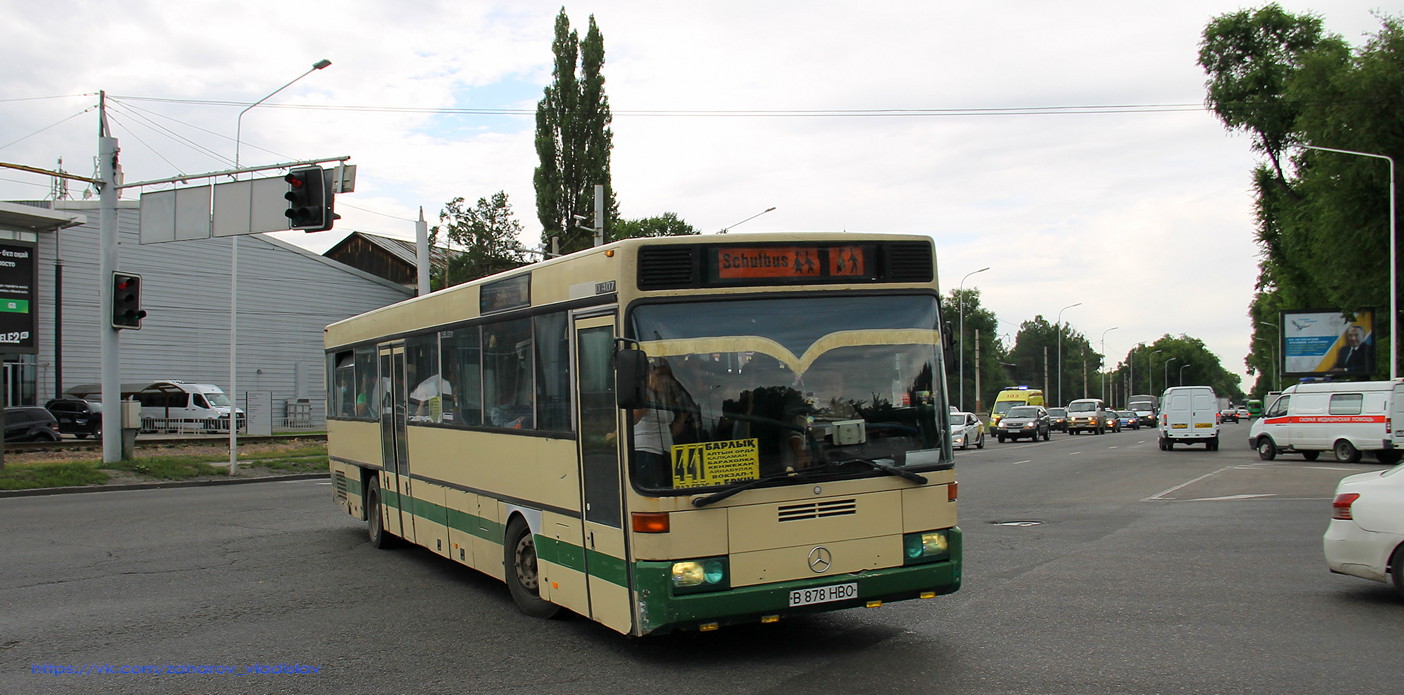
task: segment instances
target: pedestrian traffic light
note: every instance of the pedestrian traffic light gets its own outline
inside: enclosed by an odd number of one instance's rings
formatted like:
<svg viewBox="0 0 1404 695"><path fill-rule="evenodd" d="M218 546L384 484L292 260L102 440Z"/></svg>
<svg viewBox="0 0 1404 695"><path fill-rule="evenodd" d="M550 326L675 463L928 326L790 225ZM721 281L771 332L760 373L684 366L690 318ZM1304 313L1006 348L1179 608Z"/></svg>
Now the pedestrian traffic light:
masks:
<svg viewBox="0 0 1404 695"><path fill-rule="evenodd" d="M331 228L331 223L334 217L331 213L331 190L323 169L317 166L292 170L284 177L290 187L284 197L290 202L285 213L289 219L290 229L309 231L323 231Z"/></svg>
<svg viewBox="0 0 1404 695"><path fill-rule="evenodd" d="M113 273L112 294L112 305L111 326L116 329L140 329L142 320L147 314L141 307L141 276L123 273Z"/></svg>

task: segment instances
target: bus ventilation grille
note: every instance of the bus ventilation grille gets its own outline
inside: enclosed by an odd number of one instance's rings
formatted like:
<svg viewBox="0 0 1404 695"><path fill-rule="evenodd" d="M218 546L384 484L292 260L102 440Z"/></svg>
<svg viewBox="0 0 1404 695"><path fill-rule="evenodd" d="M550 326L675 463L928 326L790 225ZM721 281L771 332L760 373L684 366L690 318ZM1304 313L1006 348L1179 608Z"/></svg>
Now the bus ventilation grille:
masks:
<svg viewBox="0 0 1404 695"><path fill-rule="evenodd" d="M840 516L854 515L857 511L855 498L844 500L831 500L782 506L778 508L778 521L785 522Z"/></svg>
<svg viewBox="0 0 1404 695"><path fill-rule="evenodd" d="M932 253L930 244L923 242L900 242L887 245L887 280L891 282L903 282L924 283L931 282L934 274Z"/></svg>
<svg viewBox="0 0 1404 695"><path fill-rule="evenodd" d="M637 282L639 290L651 290L696 287L699 279L696 246L655 246L640 248L638 258Z"/></svg>
<svg viewBox="0 0 1404 695"><path fill-rule="evenodd" d="M333 480L336 498L339 500L346 500L348 496L348 491L347 478L343 472L337 471L334 476Z"/></svg>

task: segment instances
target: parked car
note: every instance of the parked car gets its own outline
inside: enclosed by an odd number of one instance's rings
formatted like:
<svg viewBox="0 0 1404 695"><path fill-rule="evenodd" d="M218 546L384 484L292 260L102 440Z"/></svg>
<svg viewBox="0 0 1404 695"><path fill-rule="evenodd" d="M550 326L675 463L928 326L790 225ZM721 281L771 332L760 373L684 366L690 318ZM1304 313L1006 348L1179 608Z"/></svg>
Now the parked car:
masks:
<svg viewBox="0 0 1404 695"><path fill-rule="evenodd" d="M75 435L79 440L91 436L100 439L102 432L102 410L100 402L74 398L60 398L47 401L45 408L57 419L60 433Z"/></svg>
<svg viewBox="0 0 1404 695"><path fill-rule="evenodd" d="M1131 428L1136 430L1140 430L1140 418L1136 412L1129 410L1117 411L1118 421L1119 428Z"/></svg>
<svg viewBox="0 0 1404 695"><path fill-rule="evenodd" d="M963 412L950 412L949 417L949 424L953 448L966 449L972 444L979 449L984 449L985 429L983 423L973 413Z"/></svg>
<svg viewBox="0 0 1404 695"><path fill-rule="evenodd" d="M60 441L59 425L54 415L44 408L31 406L5 408L4 442Z"/></svg>
<svg viewBox="0 0 1404 695"><path fill-rule="evenodd" d="M1050 419L1050 429L1066 433L1068 430L1068 416L1067 409L1062 407L1047 408Z"/></svg>
<svg viewBox="0 0 1404 695"><path fill-rule="evenodd" d="M1404 600L1404 464L1386 470L1353 475L1343 478L1337 486L1332 505L1332 516L1323 538L1324 557L1331 572L1392 584L1396 593Z"/></svg>
<svg viewBox="0 0 1404 695"><path fill-rule="evenodd" d="M998 424L994 428L994 432L998 440L1002 443L1007 439L1019 439L1025 437L1035 441L1041 436L1046 442L1051 436L1051 423L1047 412L1042 406L1018 406L1008 410Z"/></svg>

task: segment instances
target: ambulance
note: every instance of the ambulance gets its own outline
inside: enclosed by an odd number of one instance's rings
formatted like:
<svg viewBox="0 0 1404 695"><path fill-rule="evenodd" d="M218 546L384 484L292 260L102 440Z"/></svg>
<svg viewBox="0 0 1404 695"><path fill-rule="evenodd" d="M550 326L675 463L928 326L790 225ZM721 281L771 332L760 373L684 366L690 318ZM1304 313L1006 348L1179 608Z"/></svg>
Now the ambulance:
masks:
<svg viewBox="0 0 1404 695"><path fill-rule="evenodd" d="M1017 406L1029 405L1046 406L1043 393L1040 389L1030 389L1027 385L1008 387L1000 391L996 398L991 412L989 426L992 431L1008 410Z"/></svg>
<svg viewBox="0 0 1404 695"><path fill-rule="evenodd" d="M1249 442L1263 460L1272 460L1279 453L1300 453L1307 461L1316 460L1323 451L1331 451L1338 462L1359 462L1364 452L1369 452L1382 463L1393 464L1399 461L1404 447L1404 380L1391 381L1337 382L1304 383L1288 387L1265 410L1250 428Z"/></svg>

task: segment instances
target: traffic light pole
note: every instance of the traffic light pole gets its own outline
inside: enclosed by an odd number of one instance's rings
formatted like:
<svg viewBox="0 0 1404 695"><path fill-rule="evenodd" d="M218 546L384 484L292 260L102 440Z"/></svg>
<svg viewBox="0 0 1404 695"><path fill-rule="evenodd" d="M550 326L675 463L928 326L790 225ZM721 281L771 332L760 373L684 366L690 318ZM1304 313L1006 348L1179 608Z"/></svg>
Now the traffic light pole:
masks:
<svg viewBox="0 0 1404 695"><path fill-rule="evenodd" d="M118 269L117 168L118 140L108 135L105 109L100 118L99 156L100 202L100 265L99 272L100 312L101 386L102 398L109 420L102 429L104 463L114 463L121 460L121 426L113 426L112 418L116 416L120 424L121 405L121 392L118 353L118 329L113 326L111 320L114 297L111 278Z"/></svg>

